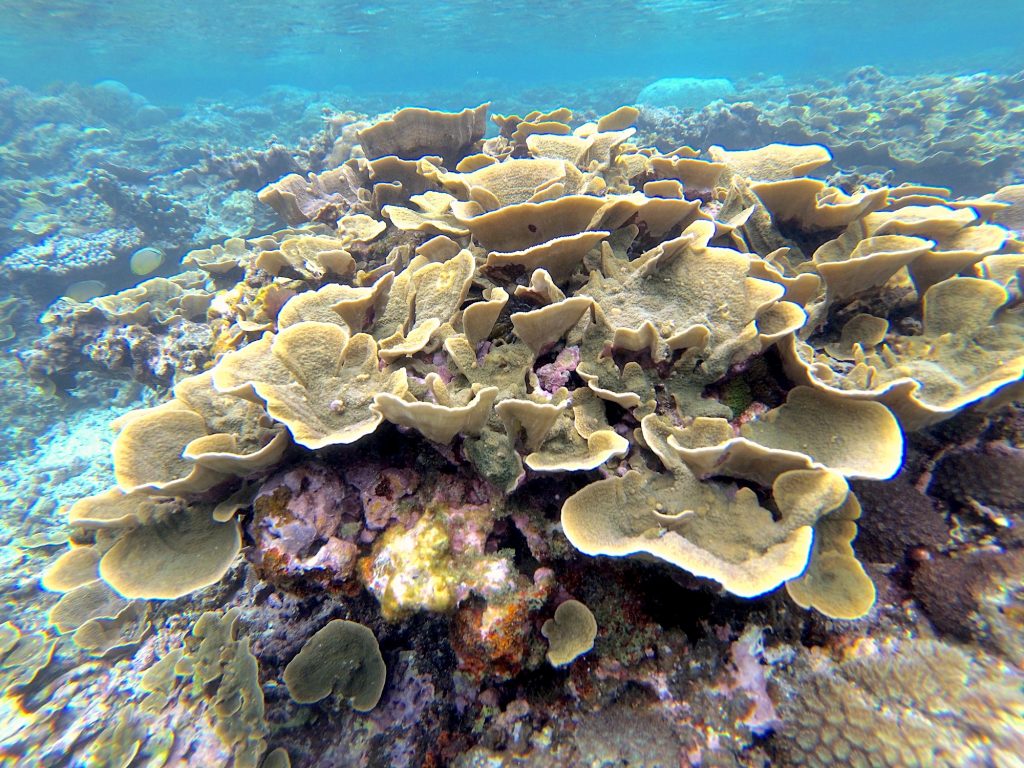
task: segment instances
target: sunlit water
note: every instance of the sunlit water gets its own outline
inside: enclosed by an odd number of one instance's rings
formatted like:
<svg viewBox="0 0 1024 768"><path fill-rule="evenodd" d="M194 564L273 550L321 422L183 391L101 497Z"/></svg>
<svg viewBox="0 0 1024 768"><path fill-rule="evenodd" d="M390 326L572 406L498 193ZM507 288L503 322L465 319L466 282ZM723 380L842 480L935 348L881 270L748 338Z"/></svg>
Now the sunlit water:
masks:
<svg viewBox="0 0 1024 768"><path fill-rule="evenodd" d="M838 74L867 63L891 73L947 71L1015 71L1024 67L1024 45L1020 40L1019 0L970 3L963 0L776 0L772 2L725 0L516 2L364 2L314 0L207 2L85 2L81 0L24 3L5 0L0 3L0 76L36 87L51 81L116 79L153 100L185 100L197 95L216 96L231 90L254 91L275 83L322 90L350 88L353 92L462 90L468 102L507 88L554 84L564 88L605 78L655 79L666 76L778 76L805 79Z"/></svg>

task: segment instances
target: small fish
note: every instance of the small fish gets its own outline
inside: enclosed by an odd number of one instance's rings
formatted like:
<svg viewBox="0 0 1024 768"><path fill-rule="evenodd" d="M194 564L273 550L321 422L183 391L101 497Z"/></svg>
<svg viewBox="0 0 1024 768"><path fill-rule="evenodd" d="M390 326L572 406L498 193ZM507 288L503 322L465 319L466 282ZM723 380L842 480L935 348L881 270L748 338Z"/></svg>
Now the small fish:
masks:
<svg viewBox="0 0 1024 768"><path fill-rule="evenodd" d="M93 298L105 294L106 286L103 282L96 280L87 280L74 283L66 288L63 295L78 302L86 302Z"/></svg>
<svg viewBox="0 0 1024 768"><path fill-rule="evenodd" d="M133 253L130 259L130 268L132 273L139 276L149 275L158 269L163 263L165 256L164 252L160 249L155 247L143 247Z"/></svg>

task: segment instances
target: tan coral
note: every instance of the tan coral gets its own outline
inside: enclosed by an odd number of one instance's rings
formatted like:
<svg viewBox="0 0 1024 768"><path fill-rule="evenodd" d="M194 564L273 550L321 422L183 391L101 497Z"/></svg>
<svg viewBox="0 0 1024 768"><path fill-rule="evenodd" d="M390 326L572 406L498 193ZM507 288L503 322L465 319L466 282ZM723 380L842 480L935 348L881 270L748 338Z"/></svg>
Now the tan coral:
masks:
<svg viewBox="0 0 1024 768"><path fill-rule="evenodd" d="M183 266L196 268L215 275L222 275L245 265L251 256L243 238L230 238L221 245L215 244L206 249L197 249L187 252L181 262Z"/></svg>
<svg viewBox="0 0 1024 768"><path fill-rule="evenodd" d="M510 296L500 286L483 290L482 300L473 303L464 309L462 318L465 336L471 345L475 345L489 336L498 317L505 307Z"/></svg>
<svg viewBox="0 0 1024 768"><path fill-rule="evenodd" d="M206 372L178 382L174 389L175 399L203 417L208 435L191 440L182 451L183 458L194 461L202 467L221 474L245 476L277 463L288 446L287 435L278 427L271 427L266 421L265 413L259 405L218 392L214 386L212 372Z"/></svg>
<svg viewBox="0 0 1024 768"><path fill-rule="evenodd" d="M424 164L441 165L444 161L440 156L426 155L416 159L408 160L390 155L367 161L356 161L361 168L364 162L367 180L362 192L365 196L366 187L370 187L370 196L373 211L380 211L384 205L403 205L414 195L419 195L429 191L436 191L433 182L424 176L421 170ZM362 234L358 234L362 227L351 225L358 224L359 220L352 221L352 217L343 217L339 224L339 231L345 237L365 243L369 242L383 231L377 223L362 222L373 228Z"/></svg>
<svg viewBox="0 0 1024 768"><path fill-rule="evenodd" d="M728 592L747 598L762 594L801 574L807 565L813 538L812 526L824 515L843 504L849 490L841 476L822 470L795 470L781 474L773 484L773 496L779 519L759 504L755 493L746 487L735 490L698 480L683 468L670 476L635 470L591 484L567 499L562 508L562 528L575 547L586 554L618 556L648 553L697 575L719 581Z"/></svg>
<svg viewBox="0 0 1024 768"><path fill-rule="evenodd" d="M142 282L135 286L111 295L98 297L88 302L111 319L125 325L144 324L151 322L167 325L181 318L190 319L205 318L213 294L204 289L195 287L194 274L205 277L201 271L178 274L172 278L155 277Z"/></svg>
<svg viewBox="0 0 1024 768"><path fill-rule="evenodd" d="M892 211L888 210L869 214L857 225L864 236L903 235L933 240L932 248L909 264L909 271L920 296L930 287L970 267L985 257L1000 251L1010 234L1004 227L981 222L976 209L972 207L958 207L956 202L942 200L942 204L908 205Z"/></svg>
<svg viewBox="0 0 1024 768"><path fill-rule="evenodd" d="M120 431L112 446L115 477L120 488L126 493L140 492L176 495L206 490L222 480L222 474L183 456L184 449L193 441L207 436L208 430L204 418L179 401L173 400L160 406L131 412L120 421Z"/></svg>
<svg viewBox="0 0 1024 768"><path fill-rule="evenodd" d="M557 607L553 618L548 620L542 625L541 633L549 641L548 661L554 666L565 666L592 649L597 632L597 624L593 614L585 604L575 600L566 600Z"/></svg>
<svg viewBox="0 0 1024 768"><path fill-rule="evenodd" d="M456 166L455 170L460 173L470 173L479 169L498 162L498 158L482 153L477 153L462 158ZM440 164L440 158L438 160Z"/></svg>
<svg viewBox="0 0 1024 768"><path fill-rule="evenodd" d="M709 162L696 157L697 153L691 155L656 157L650 158L649 163L650 169L657 179L676 179L682 183L686 189L699 190L710 190L715 188L727 167L724 163L716 162Z"/></svg>
<svg viewBox="0 0 1024 768"><path fill-rule="evenodd" d="M768 182L759 182L751 185L752 190L769 210L776 221L793 223L806 230L823 230L845 227L855 220L881 208L885 205L887 192L885 188L848 195L837 189L828 187L825 182L808 178L797 178Z"/></svg>
<svg viewBox="0 0 1024 768"><path fill-rule="evenodd" d="M480 209L475 213L464 208L456 215L457 221L472 233L474 239L483 247L491 251L506 252L521 250L561 237L575 235L588 229L593 218L607 204L603 198L589 195L570 195L540 202L528 202L508 206L487 213Z"/></svg>
<svg viewBox="0 0 1024 768"><path fill-rule="evenodd" d="M451 206L455 198L449 194L433 191L427 191L420 195L414 195L409 199L419 210L411 209L403 206L387 205L382 208L382 214L391 221L394 226L401 230L427 233L433 235L441 235L460 237L470 232L451 212Z"/></svg>
<svg viewBox="0 0 1024 768"><path fill-rule="evenodd" d="M68 511L68 525L88 529L121 528L130 528L145 523L164 509L168 504L145 493L126 494L118 486L94 495L83 498L75 502Z"/></svg>
<svg viewBox="0 0 1024 768"><path fill-rule="evenodd" d="M730 425L723 420L697 419L691 427L677 431L668 438L668 443L694 472L701 476L717 474L750 479L768 486L780 473L793 469L826 468L847 477L878 480L889 479L900 469L903 457L903 437L898 423L890 411L879 403L845 401L836 395L806 387L796 387L788 393L786 404L742 425L739 436L732 438Z"/></svg>
<svg viewBox="0 0 1024 768"><path fill-rule="evenodd" d="M40 671L46 668L50 663L58 640L37 632L22 633L11 621L0 625L0 690L13 693L17 688L31 684Z"/></svg>
<svg viewBox="0 0 1024 768"><path fill-rule="evenodd" d="M316 632L284 669L284 679L291 698L300 703L314 703L330 695L347 700L355 711L365 712L372 710L379 700L385 684L386 668L375 637L369 628L351 621L333 620Z"/></svg>
<svg viewBox="0 0 1024 768"><path fill-rule="evenodd" d="M451 321L466 298L474 275L476 265L472 253L466 249L449 259L441 262L432 262L412 271L412 282L414 290L413 317L416 324L430 318L436 319L442 323Z"/></svg>
<svg viewBox="0 0 1024 768"><path fill-rule="evenodd" d="M589 297L580 296L566 299L558 303L527 312L512 313L511 318L515 334L537 353L560 338L579 321L594 303Z"/></svg>
<svg viewBox="0 0 1024 768"><path fill-rule="evenodd" d="M478 359L476 349L464 335L454 335L445 339L444 348L456 370L472 386L480 387L491 386L497 387L499 391L498 401L510 397L522 397L525 392L526 382L535 360L535 354L531 348L524 343L496 343L490 346L482 360Z"/></svg>
<svg viewBox="0 0 1024 768"><path fill-rule="evenodd" d="M328 223L334 223L341 214L359 205L369 206L371 197L368 193L363 200L358 200L358 191L363 181L355 166L347 163L337 168L319 174L309 173L306 177L296 174L289 174L278 181L266 186L257 193L259 201L273 208L291 226L313 221Z"/></svg>
<svg viewBox="0 0 1024 768"><path fill-rule="evenodd" d="M507 138L511 138L516 130L525 122L534 123L560 123L564 125L566 134L571 130L566 123L572 119L573 113L569 108L560 107L548 112L537 110L531 111L524 117L517 115L492 115L492 122L498 126L500 134Z"/></svg>
<svg viewBox="0 0 1024 768"><path fill-rule="evenodd" d="M807 272L796 274L786 258L787 247L773 251L761 259L752 255L750 276L775 282L783 286L785 292L782 298L803 307L821 293L822 280L818 275Z"/></svg>
<svg viewBox="0 0 1024 768"><path fill-rule="evenodd" d="M41 586L46 590L58 592L66 592L95 580L99 579L98 566L100 555L95 548L86 546L72 547L60 556L56 561L47 568L40 581Z"/></svg>
<svg viewBox="0 0 1024 768"><path fill-rule="evenodd" d="M536 448L525 457L524 462L531 469L542 472L573 471L586 471L594 469L614 458L623 456L629 451L629 441L614 431L605 420L602 406L600 417L585 405L585 395L590 395L595 403L599 401L585 389L572 392L574 404L571 410L559 409Z"/></svg>
<svg viewBox="0 0 1024 768"><path fill-rule="evenodd" d="M694 221L679 237L662 243L621 268L621 273L605 276L592 271L590 281L581 292L595 299L614 334L615 343L635 348L651 347L653 358L663 359L674 349L706 344L710 348L705 367L716 372L723 371L736 356L760 348L755 319L780 299L785 289L777 284L749 276L751 258L735 250L708 246L715 229L711 221Z"/></svg>
<svg viewBox="0 0 1024 768"><path fill-rule="evenodd" d="M1002 389L1016 384L1024 373L1024 343L1019 314L1006 306L1011 299L1006 289L994 281L955 276L928 289L923 300L923 333L911 336L890 335L877 348L853 346L854 365L838 365L809 346L791 337L781 346L787 373L792 380L854 399L874 399L888 406L897 416L905 430L913 430L948 418L967 405L994 397Z"/></svg>
<svg viewBox="0 0 1024 768"><path fill-rule="evenodd" d="M489 415L498 392L497 387L484 387L474 393L471 400L463 405L448 405L419 401L408 401L389 393L380 393L375 397L373 411L394 424L416 429L427 438L439 443L447 444L458 434L476 435L480 432Z"/></svg>
<svg viewBox="0 0 1024 768"><path fill-rule="evenodd" d="M967 269L1003 248L1010 234L1004 227L988 224L980 224L975 226L968 226L951 236L937 241L934 248L910 264L909 271L919 295L923 295L930 287Z"/></svg>
<svg viewBox="0 0 1024 768"><path fill-rule="evenodd" d="M447 261L419 264L426 258L418 255L404 272L397 277L389 295L389 303L374 324L374 334L379 338L379 353L382 360L389 363L424 350L440 328L450 326L467 295L475 272L475 260L471 252L463 250ZM400 299L404 292L406 300Z"/></svg>
<svg viewBox="0 0 1024 768"><path fill-rule="evenodd" d="M605 170L611 166L622 144L636 133L634 127L615 131L602 131L596 130L588 135L575 134L567 136L543 133L535 133L527 137L525 142L529 152L535 158L547 158L566 161L581 169L591 171Z"/></svg>
<svg viewBox="0 0 1024 768"><path fill-rule="evenodd" d="M127 601L103 581L93 580L65 592L49 612L48 621L61 633L67 633L75 630L91 619L98 617L110 618L115 616L127 605Z"/></svg>
<svg viewBox="0 0 1024 768"><path fill-rule="evenodd" d="M402 395L408 390L404 368L388 374L380 370L376 341L364 333L350 337L339 325L306 321L286 328L275 336L270 334L240 350L224 357L213 371L213 380L218 390L264 402L271 417L287 426L296 442L312 449L354 442L375 430L383 418L369 407L379 392L392 392Z"/></svg>
<svg viewBox="0 0 1024 768"><path fill-rule="evenodd" d="M319 278L329 273L343 277L351 275L355 270L355 261L346 248L347 241L340 239L309 235L284 238L277 250L264 250L255 259L255 266L268 272L273 275L279 275L283 269L290 269L305 278Z"/></svg>
<svg viewBox="0 0 1024 768"><path fill-rule="evenodd" d="M315 291L305 291L294 296L287 301L278 313L277 322L279 330L304 321L328 322L341 325L345 322L335 308L342 301L351 301L353 292L358 295L365 294L368 289L358 289L334 283L330 283Z"/></svg>
<svg viewBox="0 0 1024 768"><path fill-rule="evenodd" d="M589 227L613 230L631 224L641 227L645 237L659 239L684 228L698 218L707 219L707 215L700 211L700 200L686 200L681 197L650 196L645 192L634 192L627 194L610 194L604 198L606 203L595 216ZM660 191L664 192L664 187L655 187ZM662 184L666 182L652 182Z"/></svg>
<svg viewBox="0 0 1024 768"><path fill-rule="evenodd" d="M852 225L839 238L826 242L815 251L813 258L814 267L824 280L828 290L827 303L850 298L860 292L882 285L902 268L910 264L929 251L933 243L922 238L891 234L862 238L859 226Z"/></svg>
<svg viewBox="0 0 1024 768"><path fill-rule="evenodd" d="M427 109L411 107L400 110L389 119L380 121L358 133L358 138L367 157L373 159L389 155L415 160L429 154L440 155L445 161L453 165L470 150L474 143L483 138L486 128L486 115L489 104L485 103L475 108L468 108L456 113L441 112Z"/></svg>
<svg viewBox="0 0 1024 768"><path fill-rule="evenodd" d="M539 449L527 455L524 459L524 463L533 470L541 472L586 471L595 469L613 458L623 456L628 452L629 444L627 440L610 429L596 431L583 438L574 424L567 419L560 422L561 429L554 429Z"/></svg>
<svg viewBox="0 0 1024 768"><path fill-rule="evenodd" d="M855 496L851 492L843 506L820 519L814 526L814 541L808 567L800 577L785 583L788 594L801 607L814 609L831 618L849 620L861 618L869 612L875 602L876 592L874 585L855 555L851 543L857 532L856 520L860 517L861 508Z"/></svg>
<svg viewBox="0 0 1024 768"><path fill-rule="evenodd" d="M592 249L600 244L611 233L606 231L589 231L554 239L520 251L504 252L490 252L487 257L485 268L491 273L500 273L512 266L517 271L531 273L538 269L546 271L555 283L564 284L581 264L585 255Z"/></svg>
<svg viewBox="0 0 1024 768"><path fill-rule="evenodd" d="M655 397L654 385L650 374L637 362L629 361L620 369L611 357L582 360L576 371L594 394L603 400L615 403L626 409L634 409L641 408L645 410L652 408ZM590 343L585 343L583 348L589 351L592 347Z"/></svg>
<svg viewBox="0 0 1024 768"><path fill-rule="evenodd" d="M623 106L601 117L597 122L596 129L599 131L614 131L623 130L634 124L639 116L640 112L636 107L630 106Z"/></svg>
<svg viewBox="0 0 1024 768"><path fill-rule="evenodd" d="M138 645L149 631L150 627L148 606L145 601L136 600L130 602L112 617L101 616L90 618L75 630L72 639L76 646L88 652L93 656L102 657L113 652L120 652Z"/></svg>
<svg viewBox="0 0 1024 768"><path fill-rule="evenodd" d="M838 344L825 344L825 350L829 356L837 360L855 360L858 354L862 354L864 349L873 347L883 342L888 331L888 321L865 313L859 313L851 318L843 327ZM860 350L855 349L855 345L859 346Z"/></svg>
<svg viewBox="0 0 1024 768"><path fill-rule="evenodd" d="M557 303L565 300L566 296L554 282L549 273L541 268L533 271L528 285L517 285L514 291L516 297L540 305L548 305Z"/></svg>
<svg viewBox="0 0 1024 768"><path fill-rule="evenodd" d="M352 214L342 217L337 224L338 234L345 245L357 244L364 245L374 241L384 233L387 227L385 223L365 214Z"/></svg>
<svg viewBox="0 0 1024 768"><path fill-rule="evenodd" d="M1005 287L1015 283L1019 293L1024 287L1024 251L1018 252L994 254L983 259L975 265L974 271L976 276L995 282Z"/></svg>
<svg viewBox="0 0 1024 768"><path fill-rule="evenodd" d="M386 272L370 286L353 287L349 286L340 286L336 288L325 288L327 294L337 297L331 308L342 320L348 328L350 333L354 334L365 331L372 322L382 315L389 302L391 289L394 284L395 276L393 272Z"/></svg>
<svg viewBox="0 0 1024 768"><path fill-rule="evenodd" d="M162 672L161 678L170 672L189 681L180 698L188 699L201 695L207 700L207 710L213 722L213 731L231 752L234 766L238 768L257 768L266 749L267 724L264 717L265 705L259 678L259 664L249 648L249 638L237 638L238 607L222 613L208 612L201 615L185 640L185 655L173 650L165 659L172 659L173 667ZM151 675L150 683L156 682Z"/></svg>
<svg viewBox="0 0 1024 768"><path fill-rule="evenodd" d="M832 161L832 155L826 147L819 145L792 145L775 143L756 149L740 151L729 151L720 146L712 146L708 151L712 159L727 166L731 171L753 181L772 182L804 176L819 167Z"/></svg>
<svg viewBox="0 0 1024 768"><path fill-rule="evenodd" d="M198 506L167 515L127 532L104 554L100 564L100 573L104 581L125 598L156 599L174 599L220 581L240 551L241 541L238 521L220 523L213 520L207 507Z"/></svg>
<svg viewBox="0 0 1024 768"><path fill-rule="evenodd" d="M509 137L512 143L517 146L524 146L526 142L532 135L540 133L551 135L567 135L571 133L571 127L563 122L553 119L549 119L543 114L531 120L525 119L519 122Z"/></svg>
<svg viewBox="0 0 1024 768"><path fill-rule="evenodd" d="M529 453L539 448L561 412L568 407L568 401L564 400L558 404L521 399L509 398L498 403L495 409L511 439L515 441L521 431L525 433L524 446Z"/></svg>
<svg viewBox="0 0 1024 768"><path fill-rule="evenodd" d="M557 159L527 159L509 160L488 165L469 173L447 173L440 170L426 170L427 177L433 177L446 190L462 200L472 200L482 206L484 210L491 211L501 207L530 201L542 187L566 180L567 166L564 161Z"/></svg>
<svg viewBox="0 0 1024 768"><path fill-rule="evenodd" d="M445 235L437 235L426 242L418 246L415 250L416 255L422 255L431 261L436 262L446 261L456 256L462 249L461 245L456 241Z"/></svg>

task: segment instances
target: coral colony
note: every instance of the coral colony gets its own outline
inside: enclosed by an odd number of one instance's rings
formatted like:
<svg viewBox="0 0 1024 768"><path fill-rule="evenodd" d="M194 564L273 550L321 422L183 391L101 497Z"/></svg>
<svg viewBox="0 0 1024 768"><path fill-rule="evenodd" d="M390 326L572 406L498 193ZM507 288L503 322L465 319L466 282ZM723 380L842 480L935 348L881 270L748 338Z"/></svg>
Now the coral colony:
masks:
<svg viewBox="0 0 1024 768"><path fill-rule="evenodd" d="M1021 691L1011 658L1024 614L1004 585L1024 571L1019 556L990 561L1001 539L960 558L935 557L950 532L922 491L936 482L996 517L1017 505L971 467L970 450L1020 468L1020 418L1005 407L1023 390L1021 187L965 199L933 185L838 187L809 175L833 158L822 144L773 144L750 150L664 148L640 141L633 106L585 122L566 109L495 117L490 139L486 105L453 113L411 107L339 134L344 160L318 173L287 174L258 193L289 227L187 252L178 275L152 277L117 293L59 301L46 318L51 340L25 357L29 373L55 390L81 354L116 365L129 358L138 380L173 386L171 398L123 413L113 422L113 486L67 504L68 545L41 578L58 595L45 629L0 626L0 664L9 695L25 697L9 755L75 753L100 766L225 765L599 765L607 755L630 754L643 765L760 765L766 754L793 765L1010 765L1021 755ZM116 669L113 712L87 700L104 679L87 667L52 661L58 636ZM29 269L68 250L87 260L95 243L53 235L17 251L13 266ZM980 644L963 650L942 636L914 634L896 591L911 588L940 633ZM165 252L100 236L147 276ZM40 733L72 726L77 735L44 745ZM895 576L875 564L918 561ZM925 453L941 427L947 448ZM972 579L957 576L973 557ZM826 643L835 625L849 634Z"/></svg>

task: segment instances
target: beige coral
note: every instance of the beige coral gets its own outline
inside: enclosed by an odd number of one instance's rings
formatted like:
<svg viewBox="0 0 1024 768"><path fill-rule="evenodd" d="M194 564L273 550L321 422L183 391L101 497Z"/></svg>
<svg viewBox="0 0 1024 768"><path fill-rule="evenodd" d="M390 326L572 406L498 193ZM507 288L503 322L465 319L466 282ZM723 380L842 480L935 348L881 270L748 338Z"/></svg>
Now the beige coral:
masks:
<svg viewBox="0 0 1024 768"><path fill-rule="evenodd" d="M386 669L376 638L369 628L351 621L333 620L315 633L284 669L284 680L290 694L298 703L313 703L333 694L348 701L355 710L365 712L374 708L379 700L385 683Z"/></svg>
<svg viewBox="0 0 1024 768"><path fill-rule="evenodd" d="M745 598L763 594L800 575L807 565L813 538L812 527L821 517L843 505L849 489L841 476L825 470L793 470L780 474L772 484L774 502L779 511L778 520L758 502L756 494L748 488L732 490L725 486L699 480L683 467L668 475L636 470L589 485L566 500L562 509L562 527L574 547L587 554L619 556L648 553L699 576L716 580L728 591Z"/></svg>
<svg viewBox="0 0 1024 768"><path fill-rule="evenodd" d="M348 335L344 328L334 324L306 321L285 328L224 357L213 371L213 378L218 390L265 403L268 415L288 427L296 442L312 449L353 442L374 431L383 417L369 407L379 392L403 393L407 391L405 368L387 374L380 369L376 341L366 334Z"/></svg>
<svg viewBox="0 0 1024 768"><path fill-rule="evenodd" d="M862 344L850 342L853 365L839 365L792 337L782 346L788 374L796 381L855 399L873 399L885 404L896 414L905 429L915 429L943 420L970 404L996 396L1001 389L1016 384L1024 373L1024 345L1020 313L1009 306L1010 293L995 281L967 277L954 277L932 286L923 297L922 334L909 336L869 334L861 338Z"/></svg>
<svg viewBox="0 0 1024 768"><path fill-rule="evenodd" d="M581 602L574 600L567 600L558 605L552 619L546 620L541 629L543 636L548 640L550 648L547 654L548 661L554 666L565 666L592 649L597 632L597 624L592 612Z"/></svg>

